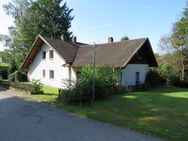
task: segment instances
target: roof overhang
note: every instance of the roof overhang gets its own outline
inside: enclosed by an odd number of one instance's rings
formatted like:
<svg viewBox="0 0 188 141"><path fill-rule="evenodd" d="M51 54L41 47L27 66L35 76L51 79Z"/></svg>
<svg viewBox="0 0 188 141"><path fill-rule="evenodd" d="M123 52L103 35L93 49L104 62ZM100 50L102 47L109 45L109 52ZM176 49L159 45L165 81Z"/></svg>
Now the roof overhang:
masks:
<svg viewBox="0 0 188 141"><path fill-rule="evenodd" d="M41 48L41 47L45 41L42 36L39 35L34 42L30 50L29 51L28 55L27 55L22 64L20 68L23 69L28 69L29 65L33 62L33 60L38 52Z"/></svg>

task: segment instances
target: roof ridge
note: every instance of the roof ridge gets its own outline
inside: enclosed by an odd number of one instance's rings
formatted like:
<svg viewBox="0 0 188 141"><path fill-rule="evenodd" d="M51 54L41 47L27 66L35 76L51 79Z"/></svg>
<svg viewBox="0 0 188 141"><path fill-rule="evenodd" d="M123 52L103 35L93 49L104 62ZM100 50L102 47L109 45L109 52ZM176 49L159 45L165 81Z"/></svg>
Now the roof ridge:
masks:
<svg viewBox="0 0 188 141"><path fill-rule="evenodd" d="M128 40L122 41L118 41L110 43L104 43L94 44L97 45L102 45L113 44L120 43L133 41L138 40L143 40L144 41L148 39L147 37L145 38L139 38ZM80 47L87 46L94 46L91 44L87 44L89 45L80 45Z"/></svg>

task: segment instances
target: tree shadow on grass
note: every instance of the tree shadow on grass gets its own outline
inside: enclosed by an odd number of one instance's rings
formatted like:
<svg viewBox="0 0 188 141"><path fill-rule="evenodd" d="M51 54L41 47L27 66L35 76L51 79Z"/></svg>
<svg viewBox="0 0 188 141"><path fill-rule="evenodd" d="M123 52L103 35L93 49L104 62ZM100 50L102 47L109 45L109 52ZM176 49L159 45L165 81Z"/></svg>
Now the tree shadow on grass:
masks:
<svg viewBox="0 0 188 141"><path fill-rule="evenodd" d="M188 140L188 108L187 110L188 104L188 90L174 87L168 88L162 87L162 89L157 89L151 90L147 92L134 92L127 95L120 96L117 100L112 101L113 105L112 112L115 111L114 117L117 117L125 122L120 123L124 126L127 126L132 129L134 129L162 137L171 140L179 140L184 141ZM119 111L115 110L119 107Z"/></svg>

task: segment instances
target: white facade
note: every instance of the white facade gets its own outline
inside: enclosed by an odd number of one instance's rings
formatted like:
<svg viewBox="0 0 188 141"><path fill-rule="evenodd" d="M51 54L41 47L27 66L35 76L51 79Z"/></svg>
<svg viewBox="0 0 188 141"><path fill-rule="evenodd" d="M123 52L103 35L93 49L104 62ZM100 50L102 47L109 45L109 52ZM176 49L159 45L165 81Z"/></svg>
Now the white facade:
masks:
<svg viewBox="0 0 188 141"><path fill-rule="evenodd" d="M70 80L75 80L76 78L76 73L73 69L73 68L68 69L70 68L68 66L64 65L65 63L64 59L56 52L53 48L46 44L43 44L40 51L37 54L28 69L28 77L29 81L36 80L40 80L43 84L59 88L64 88L67 86L62 82L65 80L72 79ZM53 71L54 71L54 78L50 78L50 70ZM53 58L50 58L49 55L50 50L53 50ZM46 52L46 59L43 59L43 52ZM70 71L71 69L71 73Z"/></svg>
<svg viewBox="0 0 188 141"><path fill-rule="evenodd" d="M145 81L146 75L149 70L149 68L148 64L128 64L125 68L121 70L122 74L121 77L122 75L121 81L121 85L127 86L131 86L135 85L137 80L139 80L140 84L143 84Z"/></svg>

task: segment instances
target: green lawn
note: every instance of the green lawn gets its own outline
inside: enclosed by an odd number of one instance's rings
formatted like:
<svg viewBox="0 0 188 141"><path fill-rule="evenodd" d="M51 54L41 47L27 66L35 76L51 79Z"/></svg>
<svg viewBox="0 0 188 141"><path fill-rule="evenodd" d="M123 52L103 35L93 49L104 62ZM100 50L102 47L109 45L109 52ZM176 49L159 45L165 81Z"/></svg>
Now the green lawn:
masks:
<svg viewBox="0 0 188 141"><path fill-rule="evenodd" d="M143 92L131 92L120 95L113 96L106 100L100 101L88 106L83 106L69 105L56 102L57 94L57 90L51 88L46 90L47 93L43 95L31 95L30 98L39 100L46 102L52 102L64 109L71 112L76 113L82 116L102 121L111 123L118 126L132 129L143 133L148 134L170 140L179 141L188 141L188 89L179 88L173 87L164 86Z"/></svg>
<svg viewBox="0 0 188 141"><path fill-rule="evenodd" d="M5 63L1 62L0 61L0 66L5 67L10 67L10 64Z"/></svg>
<svg viewBox="0 0 188 141"><path fill-rule="evenodd" d="M26 95L25 98L36 101L50 103L55 103L58 95L58 89L53 87L48 86L44 86L43 88L44 94L38 94L30 95Z"/></svg>

